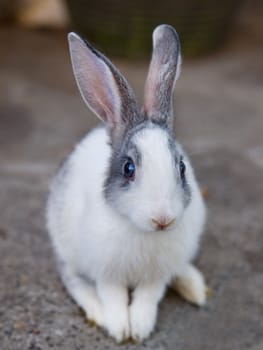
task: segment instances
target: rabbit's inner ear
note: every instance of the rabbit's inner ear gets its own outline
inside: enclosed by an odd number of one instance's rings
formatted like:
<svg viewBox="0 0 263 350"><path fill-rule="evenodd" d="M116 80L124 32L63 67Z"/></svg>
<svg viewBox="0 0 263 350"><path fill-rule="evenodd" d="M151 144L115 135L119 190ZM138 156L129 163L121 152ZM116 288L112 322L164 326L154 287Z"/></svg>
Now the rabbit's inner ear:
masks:
<svg viewBox="0 0 263 350"><path fill-rule="evenodd" d="M120 116L121 102L117 85L110 70L103 60L97 55L95 50L87 45L83 40L74 33L70 33L68 37L69 41L71 58L74 75L80 92L83 99L90 109L103 121L113 126L115 125L117 117Z"/></svg>
<svg viewBox="0 0 263 350"><path fill-rule="evenodd" d="M172 127L173 121L173 100L172 98L175 82L179 75L180 69L180 45L178 36L175 30L170 25L160 25L153 31L153 52L145 87L144 112L147 117L160 123L165 124L170 127Z"/></svg>

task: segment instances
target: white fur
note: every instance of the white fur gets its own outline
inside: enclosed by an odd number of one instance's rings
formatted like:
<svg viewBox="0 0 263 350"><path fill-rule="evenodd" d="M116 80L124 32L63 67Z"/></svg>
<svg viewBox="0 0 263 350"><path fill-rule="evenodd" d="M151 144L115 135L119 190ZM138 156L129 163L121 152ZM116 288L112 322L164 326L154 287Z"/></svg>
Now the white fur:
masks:
<svg viewBox="0 0 263 350"><path fill-rule="evenodd" d="M192 187L192 198L188 207L183 211L180 201L182 194L179 186L175 186L172 176L172 167L171 156L167 146L167 138L164 131L158 128L146 129L137 134L134 141L142 153L143 157L141 174L137 174L138 182L133 184L134 187L125 193L119 207L113 209L106 201L103 194L103 186L111 155L108 136L105 129L99 128L91 132L76 148L53 182L47 208L47 220L49 233L58 259L61 263L61 270L64 282L73 298L99 325L103 325L116 340L120 341L131 335L140 340L148 336L154 327L157 311L157 305L163 294L167 283L176 275L181 276L196 252L205 217L204 205L189 162L185 158L188 179ZM149 219L160 212L177 217L174 226L165 231L155 232ZM82 285L86 279L94 281L92 298L87 291L87 299L95 300L95 310L89 310L89 301L83 301L84 296L79 283L71 283L82 276ZM135 288L134 298L129 311L127 293L127 287Z"/></svg>

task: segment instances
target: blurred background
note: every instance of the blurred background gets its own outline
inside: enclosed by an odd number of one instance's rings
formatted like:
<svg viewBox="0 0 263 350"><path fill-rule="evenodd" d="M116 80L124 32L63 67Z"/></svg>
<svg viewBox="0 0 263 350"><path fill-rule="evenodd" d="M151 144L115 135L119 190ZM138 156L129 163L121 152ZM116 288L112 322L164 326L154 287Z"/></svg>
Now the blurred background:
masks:
<svg viewBox="0 0 263 350"><path fill-rule="evenodd" d="M173 25L180 35L183 53L182 73L175 90L175 134L190 154L208 206L208 223L197 262L214 293L205 308L198 310L187 304L170 292L162 303L156 331L150 339L135 349L220 350L263 350L263 219L263 2L259 0L165 0L161 1L79 0L0 0L0 318L0 343L2 349L116 349L115 343L99 331L86 325L76 306L67 296L58 277L45 227L44 212L49 183L61 162L80 138L97 123L97 118L85 107L77 90L70 63L66 37L67 31L74 30L80 33L110 58L126 77L134 89L139 101L142 102L143 88L151 53L151 34L156 24L165 23ZM134 349L134 345L126 344L117 348Z"/></svg>
<svg viewBox="0 0 263 350"><path fill-rule="evenodd" d="M112 54L128 57L145 57L151 51L151 43L149 39L153 28L160 23L168 23L175 26L181 38L185 55L190 56L196 56L206 54L223 45L235 28L239 18L248 14L262 12L262 5L260 0L247 1L243 0L224 0L220 1L212 0L191 0L183 1L165 0L162 4L148 0L142 1L137 0L124 2L117 0L108 1L76 0L15 0L11 2L7 0L0 0L0 18L2 22L16 24L22 27L36 29L43 28L48 29L62 29L73 28L88 37L90 41L94 41L98 46Z"/></svg>

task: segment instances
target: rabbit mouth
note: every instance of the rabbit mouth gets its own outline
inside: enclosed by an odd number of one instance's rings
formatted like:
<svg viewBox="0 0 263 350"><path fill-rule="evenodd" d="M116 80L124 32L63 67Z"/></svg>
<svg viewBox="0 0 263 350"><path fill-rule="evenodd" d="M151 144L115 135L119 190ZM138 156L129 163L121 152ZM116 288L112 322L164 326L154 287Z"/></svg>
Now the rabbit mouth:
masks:
<svg viewBox="0 0 263 350"><path fill-rule="evenodd" d="M176 220L175 218L169 219L170 218L161 217L157 219L156 218L152 218L151 221L156 231L164 231L170 228L175 224Z"/></svg>

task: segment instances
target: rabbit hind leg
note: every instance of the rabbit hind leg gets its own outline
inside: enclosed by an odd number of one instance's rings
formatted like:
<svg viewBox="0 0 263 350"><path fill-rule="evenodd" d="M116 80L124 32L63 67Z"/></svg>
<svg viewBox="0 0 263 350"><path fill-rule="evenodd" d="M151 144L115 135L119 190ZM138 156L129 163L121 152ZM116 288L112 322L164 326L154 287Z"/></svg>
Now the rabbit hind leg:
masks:
<svg viewBox="0 0 263 350"><path fill-rule="evenodd" d="M61 271L62 279L67 290L70 295L73 299L84 311L86 316L89 321L98 325L99 326L103 326L103 316L102 305L98 296L97 293L95 284L79 275L74 271L68 267L64 265Z"/></svg>
<svg viewBox="0 0 263 350"><path fill-rule="evenodd" d="M183 274L174 278L171 283L170 287L177 291L185 300L198 306L202 306L206 303L208 291L208 289L205 283L204 278L201 272L197 268L190 264L185 268L185 269Z"/></svg>

